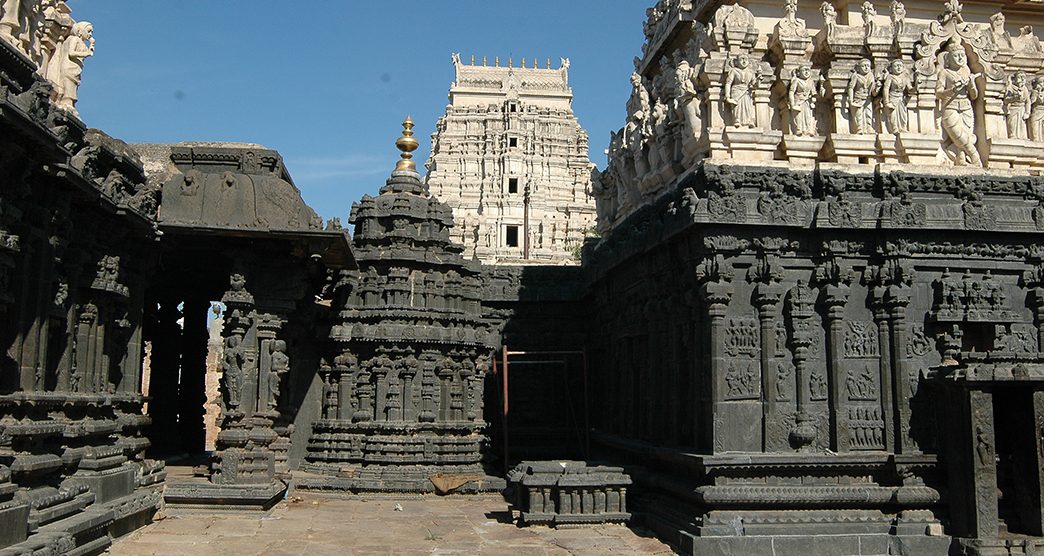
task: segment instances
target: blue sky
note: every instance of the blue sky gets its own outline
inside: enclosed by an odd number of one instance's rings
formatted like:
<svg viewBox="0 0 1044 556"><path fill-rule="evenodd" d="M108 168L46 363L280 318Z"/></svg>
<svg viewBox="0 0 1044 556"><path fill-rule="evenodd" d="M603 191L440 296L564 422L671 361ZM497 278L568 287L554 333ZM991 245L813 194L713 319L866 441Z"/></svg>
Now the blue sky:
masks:
<svg viewBox="0 0 1044 556"><path fill-rule="evenodd" d="M74 18L93 22L97 41L95 56L87 60L77 108L85 122L127 142L232 141L260 143L280 151L305 200L325 218L346 216L352 202L366 193L376 193L394 166L398 154L393 145L405 114L412 114L422 146L416 154L418 162L426 160L434 123L444 112L453 73L450 54L459 51L465 61L482 56L521 59L571 58L570 76L576 114L590 134L592 160L602 167L610 131L623 125L633 57L640 53L644 12L652 0L529 0L513 2L497 0L302 1L242 0L70 0Z"/></svg>

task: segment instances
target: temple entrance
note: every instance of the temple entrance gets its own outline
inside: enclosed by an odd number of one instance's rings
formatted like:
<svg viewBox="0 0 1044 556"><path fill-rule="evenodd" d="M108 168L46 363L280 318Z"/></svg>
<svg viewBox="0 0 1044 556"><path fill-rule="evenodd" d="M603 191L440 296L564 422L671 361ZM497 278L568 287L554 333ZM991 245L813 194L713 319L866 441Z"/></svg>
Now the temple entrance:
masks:
<svg viewBox="0 0 1044 556"><path fill-rule="evenodd" d="M996 461L998 517L998 535L1041 535L1041 514L1040 487L1038 480L1035 429L1034 422L1033 389L1016 386L997 387L993 394L993 404L996 445L995 453Z"/></svg>

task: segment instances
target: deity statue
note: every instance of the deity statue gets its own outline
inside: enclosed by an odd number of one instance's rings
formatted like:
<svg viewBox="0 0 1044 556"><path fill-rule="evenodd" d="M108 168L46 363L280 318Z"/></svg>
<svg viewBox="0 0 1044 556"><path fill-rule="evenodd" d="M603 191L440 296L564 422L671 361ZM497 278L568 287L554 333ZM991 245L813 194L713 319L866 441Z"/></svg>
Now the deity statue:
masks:
<svg viewBox="0 0 1044 556"><path fill-rule="evenodd" d="M1006 17L1003 13L997 12L990 17L990 30L988 36L990 40L996 48L1012 48L1012 44L1011 35L1005 31Z"/></svg>
<svg viewBox="0 0 1044 556"><path fill-rule="evenodd" d="M864 32L864 36L868 38L874 35L876 30L876 23L875 19L877 14L876 10L870 0L863 1L861 8L861 14Z"/></svg>
<svg viewBox="0 0 1044 556"><path fill-rule="evenodd" d="M836 9L829 0L823 0L820 11L824 21L824 28L826 31L828 37L833 37L836 31L838 15Z"/></svg>
<svg viewBox="0 0 1044 556"><path fill-rule="evenodd" d="M238 336L234 335L228 337L225 342L223 358L223 380L228 397L227 402L229 407L234 408L238 407L240 403L240 388L244 374L245 354L242 344L242 339Z"/></svg>
<svg viewBox="0 0 1044 556"><path fill-rule="evenodd" d="M811 73L811 68L807 63L799 66L791 80L788 90L787 98L791 116L792 134L799 136L816 136L816 122L814 111L817 98L817 84ZM821 95L823 91L818 91Z"/></svg>
<svg viewBox="0 0 1044 556"><path fill-rule="evenodd" d="M1027 135L1026 121L1029 119L1031 110L1031 95L1026 83L1026 75L1019 70L1009 77L1003 100L1005 111L1008 134L1009 138L1025 139Z"/></svg>
<svg viewBox="0 0 1044 556"><path fill-rule="evenodd" d="M700 111L700 101L696 87L696 76L688 61L683 57L679 57L675 67L677 90L676 98L678 115L686 122L689 127L691 137L699 136L702 126Z"/></svg>
<svg viewBox="0 0 1044 556"><path fill-rule="evenodd" d="M271 365L268 379L269 397L268 402L269 408L274 410L277 406L280 393L282 378L289 370L289 359L285 352L286 350L286 344L284 340L275 340L270 344L271 354Z"/></svg>
<svg viewBox="0 0 1044 556"><path fill-rule="evenodd" d="M873 133L873 98L878 92L879 84L872 71L871 60L863 59L856 65L851 74L846 91L846 96L851 125L851 131L855 134L866 134Z"/></svg>
<svg viewBox="0 0 1044 556"><path fill-rule="evenodd" d="M898 135L909 131L909 120L908 99L915 89L913 82L902 60L896 59L891 61L882 79L882 105L886 118L888 133Z"/></svg>
<svg viewBox="0 0 1044 556"><path fill-rule="evenodd" d="M1031 110L1028 125L1030 138L1035 141L1044 142L1044 77L1037 77L1033 82L1033 88L1031 92Z"/></svg>
<svg viewBox="0 0 1044 556"><path fill-rule="evenodd" d="M759 78L757 71L751 67L749 55L742 53L731 60L731 66L726 79L724 89L725 101L731 108L733 119L733 126L752 128L756 127L756 116L754 100L754 95L758 84Z"/></svg>
<svg viewBox="0 0 1044 556"><path fill-rule="evenodd" d="M980 74L971 74L963 44L957 40L950 43L945 54L945 64L939 73L936 90L936 94L941 110L941 121L945 139L956 150L955 165L962 166L970 163L981 168L982 162L976 147L977 138L974 129L974 113L972 101L978 98L979 92L975 80Z"/></svg>
<svg viewBox="0 0 1044 556"><path fill-rule="evenodd" d="M904 33L906 29L905 22L907 12L904 4L898 0L893 0L890 9L891 13L890 17L894 35L898 36Z"/></svg>
<svg viewBox="0 0 1044 556"><path fill-rule="evenodd" d="M54 84L54 103L58 107L75 114L75 104L82 74L84 59L93 55L95 48L95 42L93 36L93 26L87 22L77 22L73 26L71 35L64 40L58 47L45 72L45 77Z"/></svg>

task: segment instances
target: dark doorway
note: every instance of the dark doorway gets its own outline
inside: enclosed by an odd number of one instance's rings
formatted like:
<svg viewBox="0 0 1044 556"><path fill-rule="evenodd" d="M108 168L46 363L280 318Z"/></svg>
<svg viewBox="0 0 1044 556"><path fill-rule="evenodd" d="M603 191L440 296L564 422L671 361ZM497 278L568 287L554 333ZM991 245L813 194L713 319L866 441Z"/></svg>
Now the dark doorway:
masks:
<svg viewBox="0 0 1044 556"><path fill-rule="evenodd" d="M1039 479L1037 469L1036 444L1033 408L1033 390L1025 387L997 387L993 396L997 467L999 531L1001 535L1041 535L1041 513Z"/></svg>

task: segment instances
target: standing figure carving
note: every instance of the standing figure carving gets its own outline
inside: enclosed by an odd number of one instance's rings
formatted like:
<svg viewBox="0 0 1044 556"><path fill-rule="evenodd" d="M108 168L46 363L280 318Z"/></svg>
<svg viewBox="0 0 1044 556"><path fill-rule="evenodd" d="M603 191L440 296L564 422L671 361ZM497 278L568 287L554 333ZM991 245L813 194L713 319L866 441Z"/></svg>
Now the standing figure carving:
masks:
<svg viewBox="0 0 1044 556"><path fill-rule="evenodd" d="M700 101L695 83L695 73L687 60L683 57L679 57L676 65L677 101L678 114L686 123L692 137L698 137L702 128L700 113Z"/></svg>
<svg viewBox="0 0 1044 556"><path fill-rule="evenodd" d="M21 10L21 4L23 0L3 0L0 3L0 38L8 42L11 46L19 47L21 42L18 36L21 27L19 17Z"/></svg>
<svg viewBox="0 0 1044 556"><path fill-rule="evenodd" d="M851 131L855 134L864 134L873 133L873 97L877 94L879 87L878 82L872 71L871 62L867 59L862 59L853 70L846 91L846 96L851 124Z"/></svg>
<svg viewBox="0 0 1044 556"><path fill-rule="evenodd" d="M756 127L756 115L754 97L759 78L757 71L751 67L750 55L740 54L731 61L732 66L728 73L725 83L725 101L731 108L733 119L733 126L751 128Z"/></svg>
<svg viewBox="0 0 1044 556"><path fill-rule="evenodd" d="M877 12L870 0L863 1L861 8L861 14L864 32L864 36L868 38L874 35L876 31L876 20Z"/></svg>
<svg viewBox="0 0 1044 556"><path fill-rule="evenodd" d="M981 159L976 147L977 140L974 127L974 113L972 101L978 98L979 92L975 80L980 75L971 73L967 63L967 57L962 42L952 41L944 54L945 64L939 73L936 90L936 95L940 106L942 127L946 143L950 144L955 151L955 164L961 166L969 164L981 166Z"/></svg>
<svg viewBox="0 0 1044 556"><path fill-rule="evenodd" d="M799 136L816 136L816 122L814 111L817 98L817 83L811 74L811 67L807 64L802 64L796 71L791 80L787 96L791 119L792 134Z"/></svg>
<svg viewBox="0 0 1044 556"><path fill-rule="evenodd" d="M902 60L896 59L890 62L887 71L882 78L882 106L886 117L887 129L889 133L898 135L909 131L909 119L908 100L909 96L914 90L913 82Z"/></svg>
<svg viewBox="0 0 1044 556"><path fill-rule="evenodd" d="M240 404L240 390L244 372L245 354L242 345L242 339L238 336L233 335L226 339L224 351L223 380L227 395L227 403L230 408L237 408Z"/></svg>
<svg viewBox="0 0 1044 556"><path fill-rule="evenodd" d="M93 36L93 26L88 22L78 22L73 25L72 32L58 47L45 72L45 76L54 86L53 100L57 107L76 114L75 105L85 58L93 55L95 48L95 42Z"/></svg>
<svg viewBox="0 0 1044 556"><path fill-rule="evenodd" d="M1009 77L1004 97L1004 105L1008 134L1009 138L1027 139L1027 128L1026 123L1030 116L1031 110L1031 95L1026 83L1026 75L1019 70Z"/></svg>
<svg viewBox="0 0 1044 556"><path fill-rule="evenodd" d="M836 9L829 0L822 1L820 12L824 20L824 27L828 38L833 37L836 31L838 15Z"/></svg>
<svg viewBox="0 0 1044 556"><path fill-rule="evenodd" d="M268 380L269 395L268 404L269 408L273 410L277 407L281 389L282 378L289 370L289 359L285 352L286 350L286 344L284 340L276 340L271 343L271 365Z"/></svg>
<svg viewBox="0 0 1044 556"><path fill-rule="evenodd" d="M1033 82L1033 88L1031 92L1031 111L1029 117L1029 134L1031 139L1037 141L1044 141L1044 77L1037 77Z"/></svg>
<svg viewBox="0 0 1044 556"><path fill-rule="evenodd" d="M905 19L906 19L907 12L904 4L897 0L893 0L890 9L891 12L890 17L892 25L892 29L894 36L898 36L904 34L906 27Z"/></svg>

